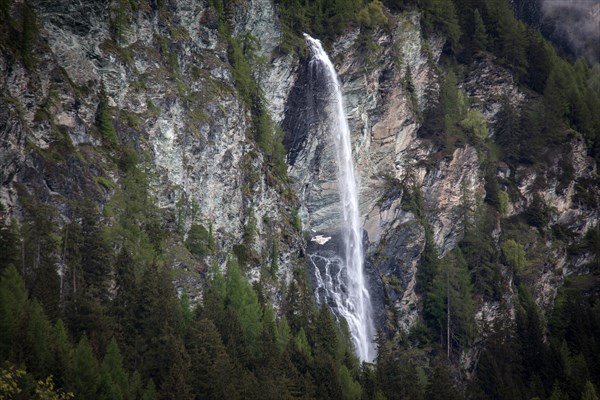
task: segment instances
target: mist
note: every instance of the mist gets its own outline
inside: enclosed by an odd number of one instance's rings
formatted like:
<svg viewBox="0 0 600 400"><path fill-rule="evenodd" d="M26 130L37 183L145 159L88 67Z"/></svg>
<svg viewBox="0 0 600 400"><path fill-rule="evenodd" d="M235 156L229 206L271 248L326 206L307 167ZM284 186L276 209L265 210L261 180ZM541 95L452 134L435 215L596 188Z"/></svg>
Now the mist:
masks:
<svg viewBox="0 0 600 400"><path fill-rule="evenodd" d="M600 0L541 0L542 24L544 28L550 31L553 38L565 47L568 47L575 56L587 59L590 64L600 63Z"/></svg>

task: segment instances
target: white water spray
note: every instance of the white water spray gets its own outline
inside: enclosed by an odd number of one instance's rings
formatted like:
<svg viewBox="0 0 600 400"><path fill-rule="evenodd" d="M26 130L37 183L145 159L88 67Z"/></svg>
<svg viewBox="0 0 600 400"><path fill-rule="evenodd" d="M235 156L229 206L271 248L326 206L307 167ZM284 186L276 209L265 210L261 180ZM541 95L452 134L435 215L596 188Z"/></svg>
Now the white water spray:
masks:
<svg viewBox="0 0 600 400"><path fill-rule="evenodd" d="M341 87L334 67L319 41L305 34L311 57L309 65L312 76L327 87L320 88L327 96L327 115L332 131L332 138L336 148L338 169L338 183L345 226L342 229L345 248L345 260L329 259L323 272L316 267L317 291L324 290L328 300L334 302L338 313L346 319L359 359L371 362L376 356L373 344L373 330L372 311L369 293L366 283L363 268L364 257L362 243L362 232L359 214L358 192L353 163L350 133L344 109ZM333 263L337 268L329 267Z"/></svg>

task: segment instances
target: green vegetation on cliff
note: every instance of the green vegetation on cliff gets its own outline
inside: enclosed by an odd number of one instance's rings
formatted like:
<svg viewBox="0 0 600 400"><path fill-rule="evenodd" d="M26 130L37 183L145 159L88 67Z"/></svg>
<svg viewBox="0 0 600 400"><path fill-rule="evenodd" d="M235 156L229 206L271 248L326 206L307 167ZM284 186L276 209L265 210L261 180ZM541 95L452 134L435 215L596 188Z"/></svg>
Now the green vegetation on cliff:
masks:
<svg viewBox="0 0 600 400"><path fill-rule="evenodd" d="M515 183L498 178L496 171L500 163L547 168L567 140L582 136L591 156L600 161L600 72L581 61L567 63L541 35L515 19L508 0L334 0L276 0L283 33L282 51L299 51L304 30L330 43L350 29L361 30L358 42L363 49L378 47L370 39L377 30L389 32L397 12L420 11L424 36L446 38L440 70L440 90L422 116L421 137L431 140L441 160L466 143L474 145L483 162L486 198L462 198L459 217L461 234L456 247L440 258L419 187L404 190L403 207L416 215L426 237L414 288L422 301L421 318L408 333L391 322L377 336L378 358L361 366L353 353L345 321L338 322L326 306L317 308L303 265L296 267L288 283L269 284L279 273L280 240L272 238L261 255L256 249L258 223L270 225L267 216L257 222L250 196L261 175L251 168L260 151L265 161L257 170L286 197L287 170L281 132L271 118L254 72L258 42L250 35L232 35L233 9L245 3L213 0L201 23L213 13L225 46L223 60L230 65L236 92L253 125L246 136L253 149L244 161L243 236L227 256L216 243L212 225L203 225L193 216L187 233L183 199L177 217L158 209L147 161L137 155L142 117L110 106L103 92L91 101L93 89L70 82L62 70L52 77L82 94L91 110L89 118L103 142L94 150L71 155L74 146L64 127L48 123L53 139L45 149L28 140L26 149L48 168L42 184L52 188L52 175L68 176L61 167L68 163L92 170L96 184L77 201L69 201L64 216L28 191L23 182L16 182L21 222L6 220L0 208L0 398L68 399L324 398L339 399L597 399L600 382L600 329L599 268L600 230L593 228L578 242L571 231L557 223L549 227L555 213L537 196L517 215L506 218ZM520 109L506 98L492 128L459 86L469 65L482 57L490 57L512 73L528 100ZM31 74L43 59L34 3L0 0L0 51ZM552 312L545 314L532 297L533 265L547 265L546 242L559 243L556 248L583 259L582 276L569 276L559 290ZM118 0L110 6L110 48L125 60L129 50L118 47L126 39L134 10L152 13L165 36L182 37L189 33L170 29L175 1L165 0L150 2ZM176 273L168 262L170 234L177 229L180 248L201 265L195 284L202 286L202 298L191 303L185 288L179 294L172 285ZM163 95L193 102L172 42L162 37L152 41L171 85ZM597 199L585 189L595 181L580 180L571 186L581 207L598 208ZM45 106L31 112L37 125L48 122L56 100L50 92ZM476 324L475 306L484 304L499 317ZM269 271L250 285L245 274L255 264ZM461 375L460 363L470 357L478 358L468 379ZM416 110L415 89L408 67L404 83ZM565 167L559 178L561 186L570 187L574 172ZM296 232L302 229L298 211L291 211L288 225ZM161 111L148 97L146 118L157 118ZM209 119L200 106L190 117L197 124ZM110 192L103 206L95 191ZM80 162L90 154L102 161ZM383 284L399 286L393 276ZM151 82L144 76L138 90ZM125 62L127 73L137 68Z"/></svg>

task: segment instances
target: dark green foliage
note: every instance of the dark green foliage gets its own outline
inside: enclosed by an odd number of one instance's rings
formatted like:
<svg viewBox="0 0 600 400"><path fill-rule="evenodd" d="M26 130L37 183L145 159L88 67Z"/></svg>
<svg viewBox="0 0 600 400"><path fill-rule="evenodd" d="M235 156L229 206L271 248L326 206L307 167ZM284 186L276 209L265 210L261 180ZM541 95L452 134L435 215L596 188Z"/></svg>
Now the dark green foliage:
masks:
<svg viewBox="0 0 600 400"><path fill-rule="evenodd" d="M58 387L65 387L66 383L67 373L69 365L69 358L72 346L66 331L66 329L62 320L58 320L55 325L52 333L51 346L52 359L49 368L49 372L54 378L54 380Z"/></svg>
<svg viewBox="0 0 600 400"><path fill-rule="evenodd" d="M476 377L471 391L479 395L474 397L493 399L507 399L524 398L523 390L524 385L521 379L522 368L516 342L514 338L514 325L506 315L494 321L492 326L486 326L487 339L485 343L485 349L482 353L477 366Z"/></svg>
<svg viewBox="0 0 600 400"><path fill-rule="evenodd" d="M109 344L101 366L100 375L101 373L98 398L109 399L113 399L117 400L126 398L128 387L128 377L123 367L123 362L118 345L114 338L112 338Z"/></svg>
<svg viewBox="0 0 600 400"><path fill-rule="evenodd" d="M211 254L216 250L216 246L212 232L208 230L201 225L197 224L193 224L188 233L188 237L185 242L186 246L191 253L201 258Z"/></svg>
<svg viewBox="0 0 600 400"><path fill-rule="evenodd" d="M528 223L533 226L541 230L546 226L549 221L550 217L550 212L545 204L542 199L538 196L534 196L534 197L526 212L526 218Z"/></svg>
<svg viewBox="0 0 600 400"><path fill-rule="evenodd" d="M414 362L409 351L407 349L397 346L394 341L386 340L380 332L377 338L377 364L375 380L375 388L372 389L376 395L372 398L380 398L384 396L389 399L425 399L425 381L419 376L420 366Z"/></svg>
<svg viewBox="0 0 600 400"><path fill-rule="evenodd" d="M18 339L23 336L24 323L24 319L26 315L28 294L22 278L17 271L15 267L11 265L2 272L2 277L0 281L0 355L3 360L12 359L23 357L22 346L17 345L22 342Z"/></svg>
<svg viewBox="0 0 600 400"><path fill-rule="evenodd" d="M85 284L98 300L104 303L108 302L111 271L110 247L103 235L102 229L103 223L98 212L90 203L86 203L81 210L81 230L82 240L80 250L82 271Z"/></svg>
<svg viewBox="0 0 600 400"><path fill-rule="evenodd" d="M80 341L73 353L71 359L69 370L67 377L68 387L72 388L76 396L82 398L95 398L100 380L100 375L97 361L94 356L88 340L85 335Z"/></svg>
<svg viewBox="0 0 600 400"><path fill-rule="evenodd" d="M589 381L587 381L585 387L583 394L582 392L581 400L598 400L599 398L597 394L597 392L593 384Z"/></svg>
<svg viewBox="0 0 600 400"><path fill-rule="evenodd" d="M430 228L425 228L425 247L421 255L420 263L416 277L417 281L415 290L419 293L424 295L430 290L435 276L438 270L439 261L436 247L434 242L433 235Z"/></svg>
<svg viewBox="0 0 600 400"><path fill-rule="evenodd" d="M446 360L439 358L434 361L433 374L427 388L426 396L428 400L459 400L464 398L457 389L451 376L452 371Z"/></svg>
<svg viewBox="0 0 600 400"><path fill-rule="evenodd" d="M474 306L472 296L472 288L466 262L460 249L455 249L440 261L440 267L435 276L427 296L425 307L425 318L432 328L432 332L439 332L441 345L450 354L452 350L467 346L474 337Z"/></svg>
<svg viewBox="0 0 600 400"><path fill-rule="evenodd" d="M459 245L468 265L470 271L475 293L490 299L498 299L501 295L502 289L499 285L501 278L500 272L499 253L492 233L495 222L495 214L491 208L484 204L478 204L473 216L473 223L466 231L463 239Z"/></svg>
<svg viewBox="0 0 600 400"><path fill-rule="evenodd" d="M111 21L111 31L114 41L118 44L123 38L123 37L127 32L128 18L128 14L132 6L132 2L124 0L118 0L115 7L114 11L114 15Z"/></svg>
<svg viewBox="0 0 600 400"><path fill-rule="evenodd" d="M5 221L4 210L4 206L0 203L0 254L2 255L0 258L0 273L10 265L18 265L19 261L19 238L18 233L16 230L16 222Z"/></svg>
<svg viewBox="0 0 600 400"><path fill-rule="evenodd" d="M381 15L378 11L381 7L378 1L370 3L371 10L362 11L366 2L362 0L344 0L326 1L312 0L308 1L288 0L277 0L277 4L280 10L283 35L282 50L287 51L296 50L302 46L302 34L306 32L320 39L331 41L353 23L363 23L375 24L382 19L372 16Z"/></svg>
<svg viewBox="0 0 600 400"><path fill-rule="evenodd" d="M460 25L457 18L454 4L452 0L423 0L419 2L422 10L423 10L424 16L422 24L426 34L431 34L439 32L443 34L448 40L450 48L455 52L459 50L459 44L461 33Z"/></svg>
<svg viewBox="0 0 600 400"><path fill-rule="evenodd" d="M385 6L402 11L420 7L425 34L446 36L440 96L425 114L424 128L445 157L466 143L474 144L486 162L486 202L463 200L460 211L462 229L459 247L439 260L431 231L427 226L423 195L417 190L405 191L402 208L413 213L425 228L425 247L417 273L416 291L424 300L426 318L408 333L391 330L379 335L377 364L357 365L343 321L338 322L326 306L317 309L304 267L296 269L288 287L275 295L282 301L276 316L263 281L250 285L238 264L231 261L224 277L215 264L206 275L201 305L192 306L185 290L178 299L172 284L174 278L164 251L167 224L149 190L150 177L145 159L129 146L116 150L119 139L105 95L98 106L96 124L104 143L117 153L119 183L104 210L92 203L69 206L67 223L39 201L24 196L21 227L0 217L0 364L24 366L29 387L51 375L56 385L74 393L78 399L220 399L263 398L408 399L463 398L457 383L464 383L470 398L485 399L597 399L600 366L599 361L600 301L597 296L599 231L592 228L581 242L570 245L568 255L595 256L585 277L567 277L547 322L523 284L519 288L513 321L503 309L480 336L485 344L470 383L457 373L458 354L472 343L474 299L504 306L505 276L499 272L506 266L515 273L514 282L526 281L521 270L528 268L529 244L512 237L494 237L496 226L524 219L545 234L552 212L536 197L523 215L508 221L499 218L503 195L511 191L511 183L496 177L498 157L512 167L524 163L535 168L548 164L552 157L543 153L581 134L596 157L600 154L598 74L581 62L570 64L561 59L545 40L513 19L508 1L388 0ZM256 40L249 36L233 38L227 30L236 4L214 0L212 5L219 11L219 33L228 40L228 54L237 91L255 127L248 135L263 154L266 181L285 191L287 169L281 131L274 126L254 76ZM359 44L367 48L374 32L394 20L380 2L359 0L313 1L280 0L279 4L284 34L283 51L302 48L301 32L305 30L329 43L352 26L360 29ZM460 63L490 53L517 76L529 103L515 110L507 100L498 116L495 139L502 153L494 159L490 140L481 133L463 92L458 89L464 68ZM16 60L20 55L27 70L35 69L38 34L33 9L27 4L0 1L0 14L14 32ZM245 223L244 241L233 248L240 264L261 266L275 277L278 269L279 243L274 239L262 258L254 250L258 235L255 218L249 210ZM147 8L136 1L118 0L111 9L113 40L120 41L132 12L156 12L161 29L168 29L170 2L161 0ZM217 255L211 227L193 224L186 245L195 256ZM160 50L175 80L185 66L163 41ZM596 200L584 196L589 182L582 179L577 185L579 206L594 209ZM573 241L573 234L555 224L554 235L564 242ZM402 83L410 96L416 91L408 68ZM295 230L302 230L297 212L289 220ZM565 160L563 181L573 178Z"/></svg>
<svg viewBox="0 0 600 400"><path fill-rule="evenodd" d="M52 219L55 215L55 211L50 207L42 204L32 203L29 207L29 213L22 227L22 269L29 272L24 277L31 294L42 304L46 313L50 318L54 319L59 315L60 281L56 272L58 260L57 256L59 243L57 239L56 228Z"/></svg>
<svg viewBox="0 0 600 400"><path fill-rule="evenodd" d="M96 125L99 131L102 138L107 144L111 145L115 145L118 143L118 139L117 134L112 121L112 113L109 107L105 96L103 96L98 106L96 114Z"/></svg>
<svg viewBox="0 0 600 400"><path fill-rule="evenodd" d="M536 33L530 40L527 49L528 65L527 70L527 74L525 77L525 81L531 88L539 93L543 93L545 88L546 82L553 66L553 60L556 56L552 47L545 42L540 34Z"/></svg>
<svg viewBox="0 0 600 400"><path fill-rule="evenodd" d="M543 323L537 307L533 301L530 294L525 286L521 285L519 288L519 295L522 308L518 308L516 318L516 337L517 341L520 345L518 349L523 367L524 378L527 383L533 379L533 374L537 374L543 381L548 381L548 376L551 372L547 369L550 364L548 358L548 350L544 341Z"/></svg>
<svg viewBox="0 0 600 400"><path fill-rule="evenodd" d="M486 50L489 40L486 31L485 26L478 9L475 9L473 13L473 22L474 26L473 37L472 41L474 49L479 51Z"/></svg>
<svg viewBox="0 0 600 400"><path fill-rule="evenodd" d="M261 317L261 311L256 294L246 279L242 276L237 262L232 258L228 264L226 280L225 311L229 311L233 317L239 319L240 328L243 334L243 338L245 346L252 356L256 356L258 351L258 339L262 328Z"/></svg>
<svg viewBox="0 0 600 400"><path fill-rule="evenodd" d="M38 30L36 18L33 8L26 1L23 10L22 30L21 49L21 53L24 65L27 70L31 71L35 68L36 58L34 53L36 49L34 49L36 37L38 33Z"/></svg>

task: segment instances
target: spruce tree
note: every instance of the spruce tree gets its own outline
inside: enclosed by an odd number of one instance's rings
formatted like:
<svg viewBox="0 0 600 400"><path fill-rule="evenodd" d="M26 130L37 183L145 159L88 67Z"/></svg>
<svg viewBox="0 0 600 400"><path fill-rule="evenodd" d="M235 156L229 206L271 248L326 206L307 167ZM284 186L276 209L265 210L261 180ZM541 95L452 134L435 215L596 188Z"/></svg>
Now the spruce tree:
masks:
<svg viewBox="0 0 600 400"><path fill-rule="evenodd" d="M22 278L13 265L9 265L2 273L0 283L0 358L4 360L12 360L16 362L20 360L23 355L22 343L22 339L24 335L24 321L27 311L28 294Z"/></svg>
<svg viewBox="0 0 600 400"><path fill-rule="evenodd" d="M72 355L67 377L67 382L68 388L74 392L77 398L88 399L96 398L98 388L100 381L100 373L97 361L94 356L87 337L84 335Z"/></svg>
<svg viewBox="0 0 600 400"><path fill-rule="evenodd" d="M487 47L488 43L488 38L483 20L480 14L478 9L475 9L473 13L474 30L472 43L475 50L480 51L485 51Z"/></svg>

